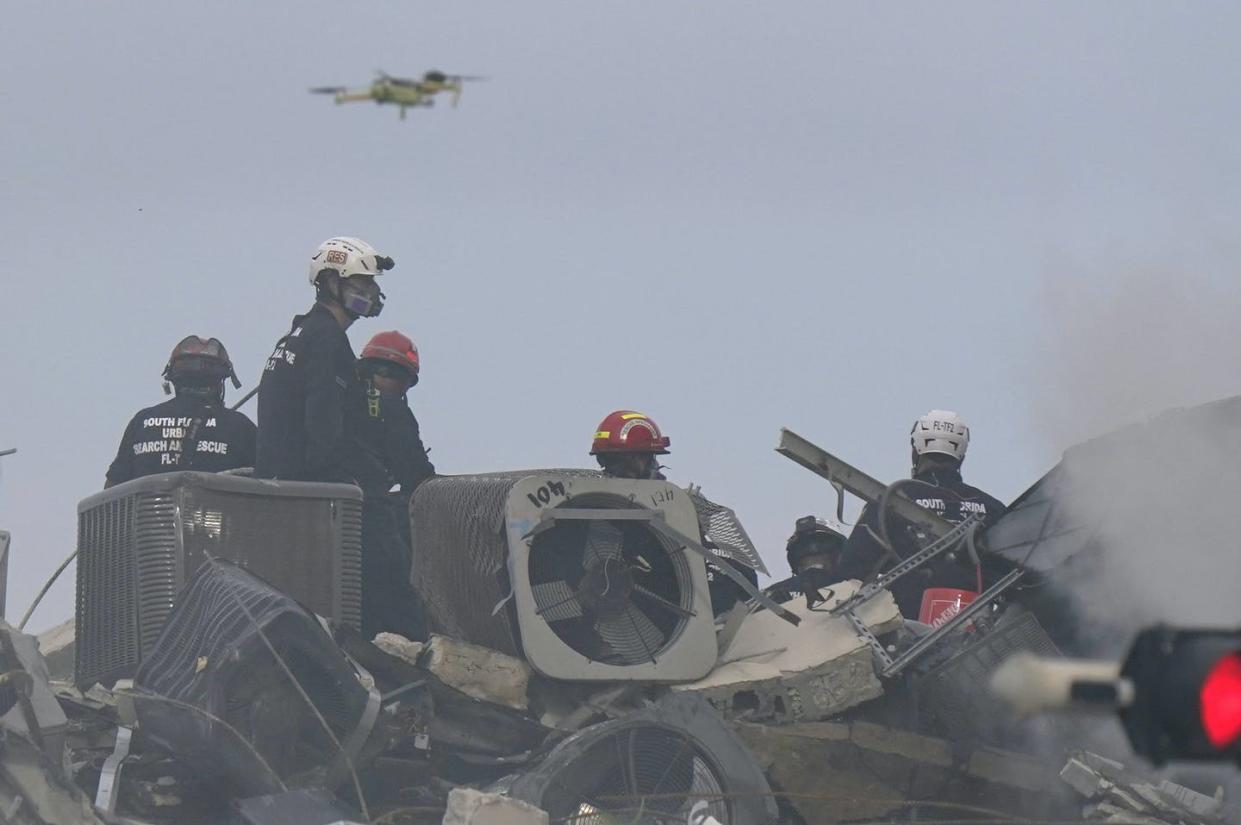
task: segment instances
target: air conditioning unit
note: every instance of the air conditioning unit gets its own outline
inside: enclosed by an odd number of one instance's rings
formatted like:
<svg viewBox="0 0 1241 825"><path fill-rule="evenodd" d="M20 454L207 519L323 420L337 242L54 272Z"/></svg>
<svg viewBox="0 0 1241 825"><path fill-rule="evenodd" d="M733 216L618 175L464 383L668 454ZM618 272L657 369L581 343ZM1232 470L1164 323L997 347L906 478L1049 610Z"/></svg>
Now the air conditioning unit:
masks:
<svg viewBox="0 0 1241 825"><path fill-rule="evenodd" d="M315 613L356 629L361 623L361 491L352 485L262 480L222 474L179 472L142 477L104 491L79 502L76 608L75 682L84 687L131 676L157 640L179 591L210 555L232 561L278 588Z"/></svg>
<svg viewBox="0 0 1241 825"><path fill-rule="evenodd" d="M501 791L546 810L552 822L575 822L584 825L603 825L616 822L661 824L709 821L708 816L723 825L768 825L780 817L771 789L755 757L702 698L675 694L644 710L582 729L561 742L535 768L501 783Z"/></svg>
<svg viewBox="0 0 1241 825"><path fill-rule="evenodd" d="M526 658L534 669L548 678L581 681L637 680L663 682L691 681L705 675L715 663L717 648L704 559L658 528L662 526L698 542L700 524L687 492L669 482L613 479L582 471L554 470L436 478L421 484L410 502L414 552L412 583L423 599L432 630Z"/></svg>

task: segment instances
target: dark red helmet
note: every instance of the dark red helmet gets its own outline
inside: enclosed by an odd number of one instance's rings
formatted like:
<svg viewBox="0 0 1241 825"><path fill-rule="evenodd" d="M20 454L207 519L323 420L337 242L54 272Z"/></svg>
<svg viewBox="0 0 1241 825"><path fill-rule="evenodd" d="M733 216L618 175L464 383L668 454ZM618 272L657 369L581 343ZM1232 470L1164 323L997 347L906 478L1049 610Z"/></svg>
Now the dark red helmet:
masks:
<svg viewBox="0 0 1241 825"><path fill-rule="evenodd" d="M216 338L203 339L195 335L190 335L180 341L173 349L163 373L164 380L175 385L182 381L197 382L231 379L235 388L240 388L240 383L236 376L232 363L223 344Z"/></svg>
<svg viewBox="0 0 1241 825"><path fill-rule="evenodd" d="M377 334L371 338L362 350L361 358L365 360L371 359L384 361L398 365L409 371L413 379L417 379L420 368L420 359L418 351L411 339L397 331L386 331Z"/></svg>
<svg viewBox="0 0 1241 825"><path fill-rule="evenodd" d="M669 452L670 439L662 434L657 424L644 414L630 410L619 410L608 414L598 426L595 433L590 454L595 455L606 453L634 453L665 454Z"/></svg>

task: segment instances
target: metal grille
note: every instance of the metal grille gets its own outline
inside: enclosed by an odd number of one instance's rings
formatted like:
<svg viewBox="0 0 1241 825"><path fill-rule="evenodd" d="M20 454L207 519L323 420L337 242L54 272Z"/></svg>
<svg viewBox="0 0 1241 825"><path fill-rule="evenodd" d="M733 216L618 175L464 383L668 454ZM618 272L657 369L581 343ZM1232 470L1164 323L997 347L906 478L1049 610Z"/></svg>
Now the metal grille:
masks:
<svg viewBox="0 0 1241 825"><path fill-rule="evenodd" d="M507 573L507 542L504 533L505 510L508 493L520 478L538 474L598 476L598 472L560 469L435 477L420 484L411 499L410 508L413 558L410 582L423 600L429 630L520 656L519 631L511 612L498 606L511 593Z"/></svg>
<svg viewBox="0 0 1241 825"><path fill-rule="evenodd" d="M700 800L707 802L707 813L723 824L732 822L722 779L710 756L686 733L675 728L647 724L619 729L593 743L585 753L555 777L541 803L555 821L573 821L586 825L604 825L618 821L644 823L689 822L692 805Z"/></svg>
<svg viewBox="0 0 1241 825"><path fill-rule="evenodd" d="M186 472L145 477L107 490L80 503L76 612L75 681L84 686L130 676L159 636L182 586L210 555L232 560L289 594L314 612L356 628L361 616L361 492L351 486L262 481L229 476Z"/></svg>
<svg viewBox="0 0 1241 825"><path fill-rule="evenodd" d="M684 823L692 820L690 814L696 803L705 803L706 812L722 823L744 824L777 822L779 814L763 771L752 753L700 696L681 694L665 698L627 716L586 727L560 741L542 760L507 783L508 794L544 808L555 822L578 820L587 823Z"/></svg>
<svg viewBox="0 0 1241 825"><path fill-rule="evenodd" d="M138 606L133 543L134 513L139 497L133 496L110 501L78 516L78 548L90 550L81 553L77 561L75 671L83 684L106 680L109 674L131 672L141 658L138 628Z"/></svg>
<svg viewBox="0 0 1241 825"><path fill-rule="evenodd" d="M713 549L721 555L766 575L770 575L760 555L732 509L711 501L701 494L700 489L689 489L689 495L697 512L701 531L715 546Z"/></svg>
<svg viewBox="0 0 1241 825"><path fill-rule="evenodd" d="M1012 719L1012 714L989 689L991 674L1010 656L1019 652L1029 652L1039 656L1058 657L1060 653L1033 614L1009 607L1018 613L1004 616L997 625L978 640L961 650L922 678L920 685L921 698L919 703L953 734L960 736L976 735L989 736L998 732Z"/></svg>
<svg viewBox="0 0 1241 825"><path fill-rule="evenodd" d="M625 666L654 661L680 638L693 607L692 576L688 557L644 524L600 521L561 523L535 538L529 549L528 576L537 612L565 644L589 660ZM578 495L563 508L628 509L636 506L624 497L603 493Z"/></svg>

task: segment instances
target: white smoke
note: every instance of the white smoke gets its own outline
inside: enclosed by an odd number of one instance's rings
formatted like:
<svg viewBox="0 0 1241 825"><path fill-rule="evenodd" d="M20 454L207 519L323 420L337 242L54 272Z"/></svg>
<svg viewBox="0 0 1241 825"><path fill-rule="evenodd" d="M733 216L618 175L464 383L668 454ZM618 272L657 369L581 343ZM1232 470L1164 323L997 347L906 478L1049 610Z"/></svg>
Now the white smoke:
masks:
<svg viewBox="0 0 1241 825"><path fill-rule="evenodd" d="M1241 292L1235 272L1154 267L1128 271L1121 279L1079 270L1062 272L1048 278L1045 291L1046 337L1037 343L1032 405L1039 428L1056 451L1130 423L1154 419L1155 425L1132 433L1110 449L1084 449L1076 453L1073 476L1080 481L1071 498L1076 519L1097 527L1104 552L1102 569L1078 585L1094 618L1119 622L1129 631L1153 622L1241 625L1241 606L1236 595L1241 575L1241 402L1190 415L1154 416L1161 411L1241 394Z"/></svg>

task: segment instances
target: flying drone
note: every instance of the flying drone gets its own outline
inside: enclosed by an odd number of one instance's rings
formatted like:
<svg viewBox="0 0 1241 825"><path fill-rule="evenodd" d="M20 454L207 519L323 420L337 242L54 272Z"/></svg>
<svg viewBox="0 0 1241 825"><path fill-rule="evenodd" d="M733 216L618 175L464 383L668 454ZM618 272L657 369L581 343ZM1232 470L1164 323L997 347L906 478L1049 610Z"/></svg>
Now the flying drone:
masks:
<svg viewBox="0 0 1241 825"><path fill-rule="evenodd" d="M400 118L405 119L407 108L420 106L429 107L434 104L434 97L441 92L452 92L452 106L457 107L464 82L485 80L486 76L466 75L452 75L436 70L429 70L419 79L396 77L381 71L376 72L377 77L367 90L351 90L345 87L317 87L309 89L311 93L333 95L337 104L369 100L373 100L378 104L393 104L400 107Z"/></svg>

